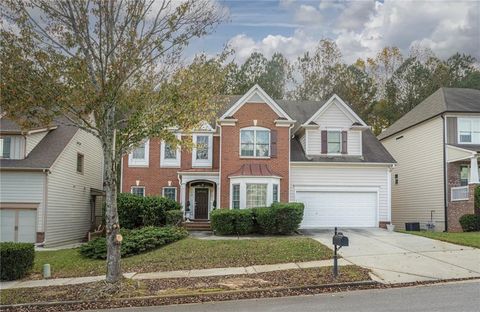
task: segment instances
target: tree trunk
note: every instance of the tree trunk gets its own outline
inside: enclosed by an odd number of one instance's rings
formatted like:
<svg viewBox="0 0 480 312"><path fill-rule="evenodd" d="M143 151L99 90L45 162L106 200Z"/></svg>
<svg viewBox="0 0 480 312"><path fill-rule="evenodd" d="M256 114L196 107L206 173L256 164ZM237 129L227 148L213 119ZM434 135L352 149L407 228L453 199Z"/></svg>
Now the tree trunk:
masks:
<svg viewBox="0 0 480 312"><path fill-rule="evenodd" d="M103 139L104 167L104 188L106 195L106 229L107 251L107 268L106 281L109 283L116 283L122 278L121 267L121 255L120 251L121 245L121 241L119 221L117 207L117 166L115 146L115 136L113 128L107 127L106 135Z"/></svg>

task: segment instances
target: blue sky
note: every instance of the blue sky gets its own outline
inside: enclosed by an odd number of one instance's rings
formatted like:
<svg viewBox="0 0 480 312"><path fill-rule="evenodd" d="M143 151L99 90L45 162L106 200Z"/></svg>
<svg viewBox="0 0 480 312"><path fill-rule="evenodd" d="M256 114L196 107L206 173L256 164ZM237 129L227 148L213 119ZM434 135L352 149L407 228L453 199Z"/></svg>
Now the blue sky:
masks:
<svg viewBox="0 0 480 312"><path fill-rule="evenodd" d="M427 47L441 57L446 57L457 51L471 54L480 59L480 1L475 0L453 1L442 0L404 1L386 0L382 1L366 0L349 1L325 0L309 0L305 1L285 0L261 0L257 1L227 0L216 0L228 13L227 20L216 28L214 33L194 42L188 50L189 54L203 52L214 54L220 51L224 45L228 44L237 51L236 60L241 63L252 51L259 51L268 56L279 51L292 60L305 51L314 49L320 39L327 38L334 39L343 52L346 62L353 62L356 58L374 56L382 46L398 46L405 54L414 46Z"/></svg>

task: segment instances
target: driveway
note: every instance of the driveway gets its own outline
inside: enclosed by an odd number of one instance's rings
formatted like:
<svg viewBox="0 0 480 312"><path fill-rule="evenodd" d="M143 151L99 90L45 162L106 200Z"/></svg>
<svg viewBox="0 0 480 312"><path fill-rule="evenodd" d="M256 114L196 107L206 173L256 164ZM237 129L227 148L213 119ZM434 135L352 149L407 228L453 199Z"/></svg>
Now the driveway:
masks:
<svg viewBox="0 0 480 312"><path fill-rule="evenodd" d="M344 259L354 264L370 269L382 283L401 283L421 281L476 277L480 277L480 249L457 245L414 235L392 232L377 228L369 228L367 229L339 229L344 235L348 236L350 246L342 248L339 253ZM333 230L322 229L318 230L304 230L303 233L332 248L332 242Z"/></svg>

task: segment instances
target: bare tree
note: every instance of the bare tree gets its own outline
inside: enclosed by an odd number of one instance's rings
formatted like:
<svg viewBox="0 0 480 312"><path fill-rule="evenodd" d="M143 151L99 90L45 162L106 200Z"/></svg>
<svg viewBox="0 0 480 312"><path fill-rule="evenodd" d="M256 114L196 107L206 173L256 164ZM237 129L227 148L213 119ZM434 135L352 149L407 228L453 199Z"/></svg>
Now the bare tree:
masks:
<svg viewBox="0 0 480 312"><path fill-rule="evenodd" d="M212 1L204 0L164 1L146 0L7 0L2 2L1 48L0 52L2 71L1 84L2 110L25 127L37 124L44 124L61 115L68 123L97 136L103 146L104 170L104 188L106 196L107 268L106 282L115 283L121 279L120 254L121 239L116 200L117 169L122 156L148 137L157 136L174 144L178 143L169 129L176 127L188 131L213 114L212 99L221 86L223 72L217 60L208 60L205 56L197 57L192 64L184 68L178 66L183 50L193 38L202 36L212 31L223 18L223 10Z"/></svg>

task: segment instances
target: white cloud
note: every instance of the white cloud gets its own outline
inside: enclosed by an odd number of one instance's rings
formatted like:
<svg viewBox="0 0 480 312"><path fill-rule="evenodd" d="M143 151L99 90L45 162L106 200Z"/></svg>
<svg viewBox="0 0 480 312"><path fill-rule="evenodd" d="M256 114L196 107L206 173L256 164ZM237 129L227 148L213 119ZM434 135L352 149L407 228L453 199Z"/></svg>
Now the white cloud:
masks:
<svg viewBox="0 0 480 312"><path fill-rule="evenodd" d="M295 14L295 21L302 23L313 25L317 24L318 25L323 19L323 17L320 11L315 7L310 5L306 5L302 4L296 9Z"/></svg>

